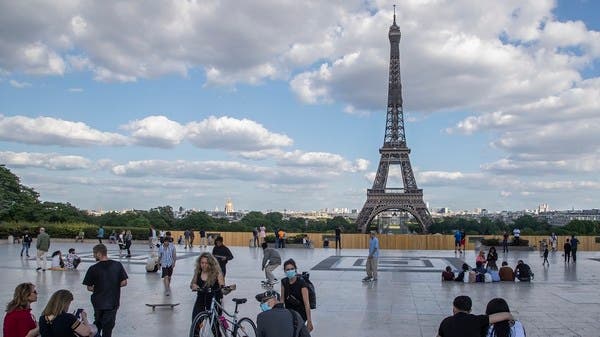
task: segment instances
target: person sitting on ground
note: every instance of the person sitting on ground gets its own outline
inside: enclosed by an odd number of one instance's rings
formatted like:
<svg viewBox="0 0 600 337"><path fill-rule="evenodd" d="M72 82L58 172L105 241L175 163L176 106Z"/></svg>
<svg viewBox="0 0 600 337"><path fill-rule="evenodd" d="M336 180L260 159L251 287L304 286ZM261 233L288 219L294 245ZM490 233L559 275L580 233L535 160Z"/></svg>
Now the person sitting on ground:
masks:
<svg viewBox="0 0 600 337"><path fill-rule="evenodd" d="M485 254L483 250L480 250L479 253L476 258L476 263L479 262L481 262L483 265L486 261L486 257Z"/></svg>
<svg viewBox="0 0 600 337"><path fill-rule="evenodd" d="M494 323L489 326L486 337L525 337L526 335L523 325L517 320L510 320L508 321L503 321ZM491 315L496 313L505 312L510 312L509 306L505 300L501 298L494 298L487 304L486 311L486 315Z"/></svg>
<svg viewBox="0 0 600 337"><path fill-rule="evenodd" d="M498 270L497 264L496 262L498 259L498 255L495 247L490 247L486 260L487 262L486 268L489 269L494 270Z"/></svg>
<svg viewBox="0 0 600 337"><path fill-rule="evenodd" d="M473 270L478 274L485 274L487 271L483 264L483 262L477 261L476 264L476 268Z"/></svg>
<svg viewBox="0 0 600 337"><path fill-rule="evenodd" d="M453 316L450 316L444 319L441 323L438 330L438 337L460 336L463 337L479 337L488 328L489 324L492 324L503 321L513 320L513 317L510 312L502 312L489 315L475 315L471 314L472 302L470 297L466 296L457 296L453 302Z"/></svg>
<svg viewBox="0 0 600 337"><path fill-rule="evenodd" d="M459 282L463 282L464 280L465 275L468 273L470 268L468 264L464 263L463 263L462 267L462 271L458 273L458 274L454 280Z"/></svg>
<svg viewBox="0 0 600 337"><path fill-rule="evenodd" d="M65 265L63 260L61 250L56 250L58 251L53 252L52 257L51 266L49 270L61 271L65 270Z"/></svg>
<svg viewBox="0 0 600 337"><path fill-rule="evenodd" d="M515 275L513 269L509 266L508 265L507 261L502 261L502 266L499 271L500 281L508 281L513 282L515 278Z"/></svg>
<svg viewBox="0 0 600 337"><path fill-rule="evenodd" d="M515 269L515 276L519 281L524 282L530 282L533 277L533 273L528 265L523 262L523 260L519 260L517 265Z"/></svg>
<svg viewBox="0 0 600 337"><path fill-rule="evenodd" d="M72 293L69 290L63 289L55 292L50 298L39 320L39 330L41 337L68 336L94 336L96 332L94 327L87 322L87 313L84 311L81 312L81 320L69 312L69 307L74 298Z"/></svg>
<svg viewBox="0 0 600 337"><path fill-rule="evenodd" d="M77 254L76 256L75 249L73 248L69 248L67 256L65 262L65 266L67 270L73 270L77 268L81 261L81 259Z"/></svg>
<svg viewBox="0 0 600 337"><path fill-rule="evenodd" d="M449 266L448 266L444 269L446 270L442 272L442 281L453 281L455 277L454 272L453 272L451 267Z"/></svg>

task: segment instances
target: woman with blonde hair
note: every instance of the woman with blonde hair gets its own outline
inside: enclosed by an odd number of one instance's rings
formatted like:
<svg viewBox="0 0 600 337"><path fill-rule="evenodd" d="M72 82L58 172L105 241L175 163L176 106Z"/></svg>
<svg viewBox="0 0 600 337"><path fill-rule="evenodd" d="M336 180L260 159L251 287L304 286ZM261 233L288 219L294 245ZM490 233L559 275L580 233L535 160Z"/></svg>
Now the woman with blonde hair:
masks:
<svg viewBox="0 0 600 337"><path fill-rule="evenodd" d="M193 308L192 321L199 312L209 310L213 297L216 297L219 302L220 302L223 296L221 288L224 287L224 279L219 264L212 254L208 252L203 252L198 258L196 262L194 274L190 286L191 290L197 292L197 297Z"/></svg>
<svg viewBox="0 0 600 337"><path fill-rule="evenodd" d="M13 298L7 305L6 310L7 313L4 319L3 330L4 337L32 337L39 336L39 331L34 317L31 312L31 303L36 302L37 300L37 292L34 285L31 283L21 283L15 288Z"/></svg>
<svg viewBox="0 0 600 337"><path fill-rule="evenodd" d="M75 333L80 336L93 336L95 333L87 321L87 313L81 310L81 321L75 315L68 313L69 307L74 298L72 293L64 288L53 293L41 315L39 321L39 330L41 337L48 337L71 336Z"/></svg>

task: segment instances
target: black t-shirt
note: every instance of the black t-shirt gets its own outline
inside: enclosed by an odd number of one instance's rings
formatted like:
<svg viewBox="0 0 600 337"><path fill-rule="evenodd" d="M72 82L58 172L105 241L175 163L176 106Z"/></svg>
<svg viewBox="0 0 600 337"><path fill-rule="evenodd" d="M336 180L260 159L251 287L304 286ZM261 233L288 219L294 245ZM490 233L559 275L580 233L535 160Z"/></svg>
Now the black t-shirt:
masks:
<svg viewBox="0 0 600 337"><path fill-rule="evenodd" d="M51 321L47 320L45 316L41 316L39 320L39 330L41 337L54 337L75 336L74 331L81 323L73 314L67 313L61 313L52 320Z"/></svg>
<svg viewBox="0 0 600 337"><path fill-rule="evenodd" d="M444 337L476 337L485 336L486 333L489 326L489 316L485 315L476 315L460 312L452 316L445 318L441 323L438 332L439 336Z"/></svg>
<svg viewBox="0 0 600 337"><path fill-rule="evenodd" d="M341 230L338 228L336 228L335 231L335 236L339 237L340 235L341 237Z"/></svg>
<svg viewBox="0 0 600 337"><path fill-rule="evenodd" d="M127 279L128 275L120 262L109 260L105 261L99 261L88 269L82 283L87 286L95 286L91 297L91 301L94 309L105 310L111 310L119 307L121 282Z"/></svg>
<svg viewBox="0 0 600 337"><path fill-rule="evenodd" d="M307 317L302 295L302 288L307 288L306 284L302 278L298 276L294 283L290 283L288 277L284 278L281 282L284 287L285 295L284 303L286 308L296 310L306 322Z"/></svg>

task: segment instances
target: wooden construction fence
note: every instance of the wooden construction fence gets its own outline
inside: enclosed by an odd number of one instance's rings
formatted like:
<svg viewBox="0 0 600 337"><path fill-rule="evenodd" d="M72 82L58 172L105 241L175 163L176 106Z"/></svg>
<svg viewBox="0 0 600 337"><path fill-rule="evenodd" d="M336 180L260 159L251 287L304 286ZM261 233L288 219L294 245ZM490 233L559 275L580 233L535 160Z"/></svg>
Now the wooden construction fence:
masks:
<svg viewBox="0 0 600 337"><path fill-rule="evenodd" d="M454 236L437 234L423 235L402 234L400 235L385 235L381 234L377 236L379 240L381 249L414 250L454 250ZM248 246L252 236L252 232L229 232L209 231L208 234L215 233L219 233L224 239L225 244L229 246ZM369 238L369 234L349 234L343 233L341 237L342 248L361 249L368 247ZM600 237L592 236L576 236L580 242L578 250L582 251L600 251ZM307 233L315 248L323 248L323 237L326 236L330 238L330 247L335 247L334 237L334 233ZM475 249L475 243L473 239L482 238L496 238L502 241L502 235L467 235L466 242L466 249ZM528 240L530 246L534 246L539 247L539 242L545 239L547 243L549 236L530 236L522 235L521 239ZM558 236L558 251L562 249L566 236ZM176 241L180 235L183 236L183 231L172 231L172 235ZM194 244L197 245L201 242L197 230L195 234ZM287 237L296 235L300 233L286 233Z"/></svg>

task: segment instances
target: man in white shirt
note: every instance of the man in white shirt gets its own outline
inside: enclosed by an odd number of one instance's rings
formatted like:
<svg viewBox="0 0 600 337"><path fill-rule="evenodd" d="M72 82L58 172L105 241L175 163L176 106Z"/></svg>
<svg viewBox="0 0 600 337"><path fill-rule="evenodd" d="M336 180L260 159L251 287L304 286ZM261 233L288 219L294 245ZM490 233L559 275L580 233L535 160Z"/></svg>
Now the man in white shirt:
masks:
<svg viewBox="0 0 600 337"><path fill-rule="evenodd" d="M514 230L513 228L513 233L515 245L517 246L519 245L520 237L520 230L519 228L515 228Z"/></svg>

